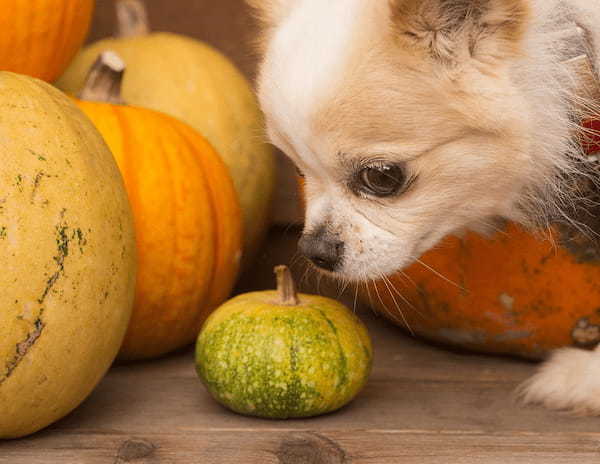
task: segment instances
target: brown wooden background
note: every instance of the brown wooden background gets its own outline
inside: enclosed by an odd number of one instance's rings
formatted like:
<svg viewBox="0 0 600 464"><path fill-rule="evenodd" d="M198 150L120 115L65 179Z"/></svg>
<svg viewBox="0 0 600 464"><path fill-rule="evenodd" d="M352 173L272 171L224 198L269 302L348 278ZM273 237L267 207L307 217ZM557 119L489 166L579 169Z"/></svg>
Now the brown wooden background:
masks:
<svg viewBox="0 0 600 464"><path fill-rule="evenodd" d="M243 0L146 0L151 24L154 30L175 32L191 36L207 42L217 47L233 60L248 76L253 77L256 67L256 55L252 51L251 40L255 33L254 24L248 8ZM114 32L115 17L113 0L97 0L97 4L93 26L88 41L96 40L110 35Z"/></svg>

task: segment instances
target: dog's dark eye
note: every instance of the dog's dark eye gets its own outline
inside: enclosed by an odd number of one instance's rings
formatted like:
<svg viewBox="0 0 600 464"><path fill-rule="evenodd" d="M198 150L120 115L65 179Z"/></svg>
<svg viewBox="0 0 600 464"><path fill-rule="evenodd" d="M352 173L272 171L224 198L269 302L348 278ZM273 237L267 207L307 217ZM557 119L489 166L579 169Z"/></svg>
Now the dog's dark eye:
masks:
<svg viewBox="0 0 600 464"><path fill-rule="evenodd" d="M373 166L363 168L358 174L358 188L367 194L382 197L389 197L397 194L406 186L406 174L403 167L396 164L391 165Z"/></svg>

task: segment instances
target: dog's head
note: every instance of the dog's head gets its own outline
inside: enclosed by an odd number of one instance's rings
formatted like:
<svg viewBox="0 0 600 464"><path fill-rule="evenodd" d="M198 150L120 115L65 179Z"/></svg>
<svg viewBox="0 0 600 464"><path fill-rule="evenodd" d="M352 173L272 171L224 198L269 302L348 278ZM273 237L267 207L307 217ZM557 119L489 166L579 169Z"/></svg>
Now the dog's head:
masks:
<svg viewBox="0 0 600 464"><path fill-rule="evenodd" d="M352 280L362 280L392 273L412 262L446 235L466 227L479 227L493 217L519 218L519 203L532 178L549 175L532 155L534 116L529 109L531 103L515 82L512 66L522 58L522 45L530 16L527 0L250 0L265 20L264 58L259 72L258 95L266 117L269 139L293 160L305 178L307 206L305 229L300 245L301 251L320 267Z"/></svg>

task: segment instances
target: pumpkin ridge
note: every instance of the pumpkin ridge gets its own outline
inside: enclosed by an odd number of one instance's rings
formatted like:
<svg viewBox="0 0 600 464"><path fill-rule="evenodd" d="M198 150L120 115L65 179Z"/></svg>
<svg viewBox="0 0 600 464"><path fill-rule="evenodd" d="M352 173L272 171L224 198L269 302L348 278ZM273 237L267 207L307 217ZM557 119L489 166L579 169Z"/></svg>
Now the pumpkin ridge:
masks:
<svg viewBox="0 0 600 464"><path fill-rule="evenodd" d="M138 190L137 186L139 185L138 174L136 167L131 165L135 162L135 157L126 156L126 153L137 153L137 151L131 151L130 144L127 137L120 137L122 151L120 155L122 162L121 164L126 167L119 167L125 170L121 172L127 172L129 177L124 177L129 185L133 185L133 188L127 188L127 194L132 204L141 204L141 198L138 194ZM102 103L91 103L100 107L113 114L118 128L117 133L122 134L130 133L129 129L129 125L125 116L121 111L127 107L124 107ZM127 342L130 332L133 328L133 322L137 312L139 311L138 307L134 303L133 307L131 321L125 337L124 344ZM144 228L135 227L136 240L140 242L142 234L139 232ZM137 260L141 262L140 258Z"/></svg>
<svg viewBox="0 0 600 464"><path fill-rule="evenodd" d="M180 130L181 122L168 117L161 113L155 112L156 115L167 123L170 131L177 135L182 143L182 147L178 151L179 159L183 161L178 164L178 169L184 172L192 172L184 166L184 161L189 166L195 166L198 173L197 179L202 185L202 189L206 197L210 218L212 243L214 248L219 246L219 242L215 228L215 207L210 186L205 172L201 163L198 161L199 155L197 146L190 142ZM188 296L187 301L187 307L196 299L201 301L210 296L210 287L215 273L216 265L211 266L211 274L209 279L195 283L187 294L193 296ZM191 327L195 327L197 318L203 313L202 308L198 307L195 312L187 321L182 318L177 318L180 333L187 333ZM195 271L190 273L193 275L201 275L201 273L197 272L199 259L195 259ZM202 257L201 253L202 247L196 246L195 258ZM184 338L191 341L198 335L195 330L191 335ZM168 152L168 156L174 157L175 153L166 148L162 151ZM203 298L199 298L201 289L204 289L204 293ZM174 180L171 178L171 184L175 192ZM216 257L213 251L213 263L216 263ZM172 158L169 165L173 166L172 162ZM198 294L193 294L195 290ZM174 199L176 195L172 195Z"/></svg>
<svg viewBox="0 0 600 464"><path fill-rule="evenodd" d="M219 228L216 222L220 221L220 217L217 213L214 201L215 200L213 188L204 169L199 169L200 174L207 191L209 199L209 207L210 211L214 244L214 250L213 257L215 264L212 268L207 287L208 289L207 295L210 296L213 285L217 272L218 255L221 244L222 238L219 233ZM183 122L172 126L174 131L178 134L184 143L192 163L201 168L206 167L200 158L202 155L196 152L196 147L190 138L190 134L184 130Z"/></svg>
<svg viewBox="0 0 600 464"><path fill-rule="evenodd" d="M177 124L172 124L171 128L180 138L183 142L183 149L180 149L181 159L188 163L189 166L195 166L198 173L198 177L202 184L206 195L211 223L213 249L219 246L219 241L216 233L214 224L215 218L215 208L206 176L202 167L197 161L197 154L195 148L184 138L179 130L179 120ZM188 333L190 326L195 326L198 315L202 312L199 306L194 314L183 325L183 319L181 323L181 333ZM210 286L214 277L215 264L211 268L211 274L207 284L207 281L202 282L204 290L204 298L207 298L210 293ZM196 256L200 256L201 247L196 247ZM196 333L192 336L185 336L186 340L192 341ZM195 259L195 269L198 269L198 259ZM181 163L180 169L186 172L188 172ZM215 251L213 254L213 264L216 263ZM193 297L189 296L188 300L193 302ZM200 285L193 285L199 289ZM194 274L200 274L195 271Z"/></svg>
<svg viewBox="0 0 600 464"><path fill-rule="evenodd" d="M214 201L215 200L212 188L206 174L203 163L200 158L200 154L196 153L195 146L184 131L181 131L183 122L172 126L173 130L179 135L185 146L187 148L186 153L190 155L191 162L202 169L197 170L206 189L208 200L208 205L212 219L211 225L213 240L213 258L214 264L211 269L210 276L205 284L206 290L206 296L210 301L213 291L212 291L217 272L219 253L222 238L220 236L217 223L220 219L216 212ZM198 327L203 318L205 311L210 312L213 308L208 306L204 309L197 312L192 322L191 328L194 338L197 334Z"/></svg>
<svg viewBox="0 0 600 464"><path fill-rule="evenodd" d="M229 263L226 258L231 255L232 247L239 251L241 247L241 215L236 191L228 169L217 152L207 139L203 138L193 129L181 121L176 127L182 138L188 146L193 147L200 141L211 150L204 150L202 154L192 151L199 166L204 167L201 171L206 183L211 201L210 205L213 216L213 230L216 244L214 257L215 263L209 283L208 302L206 309L198 315L194 329L197 333L205 317L231 293L239 267L236 263ZM216 278L225 273L229 281L225 288L220 289ZM218 171L223 180L218 184L210 181L209 176L216 180L215 171ZM219 214L214 205L227 203L227 208ZM238 223L238 227L234 228L232 223ZM237 222L235 216L239 217ZM223 183L228 182L229 186Z"/></svg>
<svg viewBox="0 0 600 464"><path fill-rule="evenodd" d="M128 182L135 186L139 185L138 176L138 172L136 168L133 164L135 161L134 157L123 156L124 154L130 152L137 153L137 151L130 151L130 144L127 139L127 137L120 137L121 152L120 156L123 173L127 173L127 178L123 174L124 179L128 179ZM103 103L94 103L95 104L102 105L105 110L113 114L116 123L118 127L118 134L129 133L129 126L124 115L122 113L122 107ZM141 204L141 197L137 194L138 188L128 189L127 193L131 202L137 204ZM141 234L137 227L136 230L136 237L140 238Z"/></svg>
<svg viewBox="0 0 600 464"><path fill-rule="evenodd" d="M168 215L168 219L162 219L167 223L172 224L172 228L176 231L178 222L176 208L177 199L179 195L172 174L174 170L173 156L179 155L179 159L184 160L185 150L174 152L171 145L165 145L165 135L173 133L171 120L163 119L162 114L135 107L126 107L128 112L137 112L146 116L146 123L141 130L136 127L135 131L129 131L129 136L134 135L128 142L129 146L143 143L145 129L149 126L151 131L160 130L156 126L160 125L161 136L157 137L158 150L150 150L143 156L156 155L159 151L163 155L158 159L166 166L164 170L170 174L165 177L163 188L169 188L168 197L174 200L167 202L169 211L162 211ZM151 306L154 310L154 314L160 313L168 324L168 328L161 325L161 331L167 329L169 333L179 334L183 332L189 323L180 312L181 308L189 305L189 297L185 302L180 298L178 307L171 307L168 302L176 292L178 283L176 279L171 279L168 286L161 286L161 294ZM168 263L169 267L168 275L174 275L176 270L176 264L182 249L178 241L180 236L176 234L169 241L170 250ZM170 336L163 337L166 344L170 344ZM171 312L165 312L165 308L171 308ZM139 327L133 331L140 331ZM136 192L141 189L136 188Z"/></svg>
<svg viewBox="0 0 600 464"><path fill-rule="evenodd" d="M121 155L125 152L125 144L124 137L119 137L119 146L117 150L119 152L118 156L114 154L120 170L122 174L123 179L133 179L135 184L137 185L136 169L132 165L134 160ZM114 132L117 133L122 134L123 125L121 121L122 117L120 114L120 107L115 105L103 105L103 106L119 130ZM88 105L89 103L85 101L81 101L80 104ZM128 192L128 197L132 196L132 193ZM136 236L140 234L136 231ZM92 104L99 104L95 102Z"/></svg>
<svg viewBox="0 0 600 464"><path fill-rule="evenodd" d="M58 23L62 25L62 27L58 27L54 32L54 37L52 37L51 43L55 44L54 50L58 48L59 52L54 56L54 59L59 62L62 62L65 54L64 44L67 36L67 28L71 28L72 24L71 20L67 22L67 17L68 13L73 11L73 5L69 2L68 6L63 9L59 9ZM44 15L38 15L42 17Z"/></svg>
<svg viewBox="0 0 600 464"><path fill-rule="evenodd" d="M168 214L169 218L167 222L172 223L172 230L178 230L177 198L179 193L176 188L173 173L175 164L172 158L177 155L173 151L171 145L166 146L164 137L158 137L158 145L163 156L163 161L166 166L166 170L170 175L166 176L169 192L168 197L173 200L168 202L169 208ZM171 248L169 264L169 275L174 274L176 269L176 262L180 257L179 233L170 239ZM161 300L160 306L164 307L168 307L168 301L174 293L177 283L174 279L169 282L168 288L163 286L163 294ZM184 322L178 316L178 314L173 313L169 315L170 323L175 323L178 332ZM161 127L162 131L171 130L171 124L167 121L163 121L167 124ZM159 120L159 115L152 113ZM180 155L180 159L185 158ZM131 110L136 107L130 107Z"/></svg>
<svg viewBox="0 0 600 464"><path fill-rule="evenodd" d="M29 72L29 65L26 56L33 56L36 61L40 59L39 52L37 51L37 47L33 46L33 43L35 39L33 31L37 29L38 27L35 20L41 18L32 10L30 13L30 17L24 20L25 23L20 26L31 31L25 36L23 48L24 52L21 59L22 60L21 64L25 72Z"/></svg>

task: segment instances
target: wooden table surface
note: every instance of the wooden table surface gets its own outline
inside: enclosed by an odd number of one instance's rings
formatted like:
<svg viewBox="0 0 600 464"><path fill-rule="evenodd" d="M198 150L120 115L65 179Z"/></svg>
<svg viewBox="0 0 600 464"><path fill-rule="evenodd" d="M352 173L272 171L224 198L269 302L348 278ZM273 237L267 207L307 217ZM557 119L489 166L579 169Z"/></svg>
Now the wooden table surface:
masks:
<svg viewBox="0 0 600 464"><path fill-rule="evenodd" d="M533 372L534 364L515 360L456 353L422 343L410 337L362 307L359 312L371 331L375 350L374 370L366 388L352 404L333 414L308 420L274 421L243 417L227 411L212 400L195 374L191 349L156 361L115 366L87 401L68 417L30 438L0 443L0 464L49 464L58 463L99 464L127 463L218 464L322 464L341 463L364 464L438 464L488 463L575 464L600 463L600 418L579 418L516 405L511 398L512 390ZM269 236L269 253L264 253L257 268L243 281L245 287L262 288L270 286L272 265L291 261L295 250L296 231L278 231ZM310 276L303 281L305 289L313 291L319 279ZM336 289L322 282L321 291L336 295ZM303 275L298 264L295 273ZM351 290L346 297L352 303Z"/></svg>

